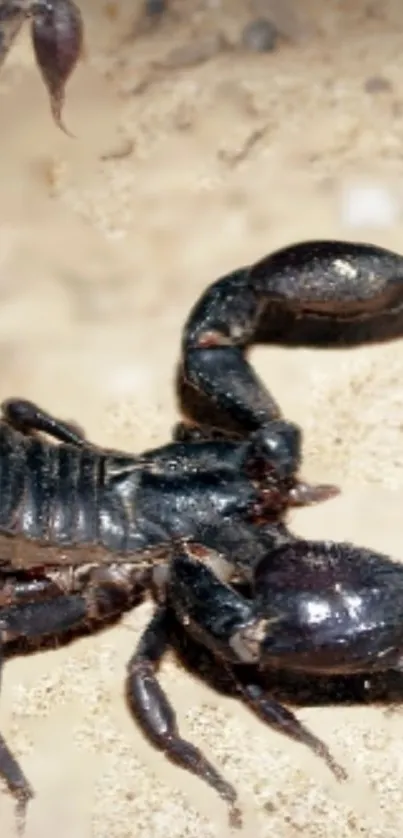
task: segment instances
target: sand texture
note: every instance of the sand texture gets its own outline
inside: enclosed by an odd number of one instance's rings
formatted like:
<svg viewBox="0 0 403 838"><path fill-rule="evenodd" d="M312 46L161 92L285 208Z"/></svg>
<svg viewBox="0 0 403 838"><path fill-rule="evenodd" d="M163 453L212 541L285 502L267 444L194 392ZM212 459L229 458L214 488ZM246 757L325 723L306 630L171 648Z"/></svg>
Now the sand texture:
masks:
<svg viewBox="0 0 403 838"><path fill-rule="evenodd" d="M33 62L28 29L21 34L0 75L0 339L1 353L0 398L18 395L33 399L57 415L77 419L95 441L136 451L166 440L176 416L173 376L184 318L206 283L295 239L348 236L402 249L401 176L403 129L402 45L403 14L401 1L249 3L237 0L206 4L200 0L173 0L171 13L159 28L139 34L140 5L133 0L109 3L80 1L87 27L85 56L69 86L64 118L76 139L65 137L51 122L45 91ZM170 765L141 737L122 700L125 665L153 608L146 602L111 630L59 650L9 661L4 669L0 704L1 730L19 758L37 794L29 813L26 838L209 838L228 835L226 806L202 783ZM246 819L241 835L257 838L399 838L403 833L403 716L399 703L392 711L376 705L301 706L296 711L350 771L350 783L340 788L311 753L269 730L237 703L198 682L170 657L163 664L160 677L177 711L181 731L204 750L238 788ZM337 482L344 491L339 499L293 516L293 528L305 535L353 540L402 557L403 454L403 343L344 351L287 351L265 347L253 351L253 362L289 417L305 428L305 478ZM398 208L390 224L349 228L342 218L343 188L358 179L377 181L390 191ZM273 53L258 54L236 48L244 23L270 7L283 35ZM13 836L13 805L3 789L0 798L0 836Z"/></svg>

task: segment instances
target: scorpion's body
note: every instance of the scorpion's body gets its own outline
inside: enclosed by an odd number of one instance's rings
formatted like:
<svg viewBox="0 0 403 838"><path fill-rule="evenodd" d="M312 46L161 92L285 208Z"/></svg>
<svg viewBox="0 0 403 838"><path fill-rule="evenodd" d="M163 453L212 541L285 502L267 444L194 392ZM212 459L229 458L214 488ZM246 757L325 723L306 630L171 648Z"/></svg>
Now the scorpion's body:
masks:
<svg viewBox="0 0 403 838"><path fill-rule="evenodd" d="M261 515L263 505L278 520L289 504L277 486L263 493L259 482L245 472L251 443L227 440L173 443L147 452L138 457L97 447L85 442L55 442L39 434L25 434L4 419L0 421L0 570L11 566L14 570L47 569L80 566L84 564L105 565L129 563L140 568L166 556L173 541L186 540L218 548L226 520L236 536L232 558L234 563L251 560L243 551L242 532L252 537L256 527L252 527L254 510Z"/></svg>
<svg viewBox="0 0 403 838"><path fill-rule="evenodd" d="M403 256L370 245L327 241L296 244L222 278L208 288L192 311L184 328L180 369L182 405L188 421L177 426L171 443L138 455L104 449L87 441L80 429L56 419L29 402L14 399L4 403L0 427L0 652L19 639L40 645L42 638L65 635L85 627L93 630L132 607L145 592L152 591L157 607L128 666L126 686L128 704L147 736L176 763L205 779L230 805L233 822L239 820L235 790L193 745L181 739L172 709L157 680L158 664L171 643L172 625L213 653L234 683L239 695L267 722L315 750L339 778L346 775L323 743L258 685L258 670L280 668L317 674L363 672L403 665L403 567L384 556L349 545L301 541L287 529L288 508L321 501L335 493L334 486L309 486L300 479L301 431L281 416L280 408L250 367L246 355L249 345L263 338L279 344L318 346L354 345L403 336ZM32 791L17 762L0 736L0 773L18 799L21 816ZM239 670L248 664L248 681L242 681Z"/></svg>
<svg viewBox="0 0 403 838"><path fill-rule="evenodd" d="M125 508L123 493L110 487L109 472L113 474L112 481L117 475L118 458L88 446L78 447L68 443L56 444L38 435L25 435L2 420L0 425L0 563L4 566L11 564L16 569L45 566L67 566L81 564L84 560L98 562L110 561L111 552L123 556L137 551L136 502ZM137 493L139 470L133 457L131 471L132 501Z"/></svg>

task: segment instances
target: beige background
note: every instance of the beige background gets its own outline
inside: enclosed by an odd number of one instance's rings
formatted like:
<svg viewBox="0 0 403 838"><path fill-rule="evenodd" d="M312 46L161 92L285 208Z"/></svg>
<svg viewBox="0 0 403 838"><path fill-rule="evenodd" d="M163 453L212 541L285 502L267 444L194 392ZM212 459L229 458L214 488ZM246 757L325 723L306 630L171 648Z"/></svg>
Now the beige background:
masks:
<svg viewBox="0 0 403 838"><path fill-rule="evenodd" d="M34 69L27 30L18 41L0 76L0 332L1 354L0 397L24 394L56 413L80 421L94 440L137 450L166 440L176 414L172 381L182 324L192 303L209 281L292 240L310 237L354 237L401 249L403 227L399 209L393 228L350 230L342 225L341 192L346 181L371 178L389 187L400 208L403 134L403 10L397 2L352 2L248 3L234 0L222 4L177 0L161 29L135 37L136 1L120 0L115 4L81 2L87 26L87 55L70 84L65 119L76 140L68 139L53 126L38 73ZM108 838L214 836L226 834L226 808L206 786L171 766L144 741L126 711L122 695L125 664L152 608L148 603L124 619L119 627L62 650L11 661L5 668L1 698L1 728L20 759L38 795L30 810L26 838ZM403 828L403 720L399 708L392 716L379 707L300 708L298 712L351 770L351 783L341 790L307 751L270 732L235 702L219 697L167 660L160 675L177 710L182 730L203 749L238 787L245 810L245 834L267 838L376 836L399 838ZM403 349L397 344L341 353L258 349L252 359L289 416L305 427L305 476L337 482L345 489L341 499L294 517L294 527L305 534L352 539L401 556L401 491L403 484ZM258 55L230 49L258 7L271 6L286 37L273 54ZM7 794L0 795L1 835L12 835L13 809ZM367 93L365 82L381 75L390 85L379 93ZM216 52L224 37L228 49Z"/></svg>

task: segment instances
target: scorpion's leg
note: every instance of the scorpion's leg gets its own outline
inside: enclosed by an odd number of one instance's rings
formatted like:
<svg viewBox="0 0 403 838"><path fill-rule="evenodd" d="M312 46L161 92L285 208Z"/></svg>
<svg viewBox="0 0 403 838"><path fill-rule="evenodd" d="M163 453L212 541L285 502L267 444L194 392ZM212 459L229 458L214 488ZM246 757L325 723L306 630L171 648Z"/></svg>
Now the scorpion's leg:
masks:
<svg viewBox="0 0 403 838"><path fill-rule="evenodd" d="M40 432L45 433L64 443L68 443L78 446L88 445L84 432L79 426L74 423L67 422L54 417L32 402L23 399L15 398L4 401L1 405L1 410L6 422L22 432L26 434L34 432Z"/></svg>
<svg viewBox="0 0 403 838"><path fill-rule="evenodd" d="M34 795L32 788L15 758L0 733L0 776L4 778L10 791L16 800L17 804L16 812L18 833L22 833L24 828L26 808L30 800ZM2 617L4 605L19 605L27 599L49 595L55 592L54 582L43 577L36 579L24 578L22 573L18 579L11 577L1 577L0 596L0 638L4 625ZM0 649L0 681L3 662L3 649L1 644Z"/></svg>
<svg viewBox="0 0 403 838"><path fill-rule="evenodd" d="M0 585L0 674L2 662L2 654L10 643L24 639L39 645L41 640L54 636L61 638L65 635L85 629L89 626L95 630L114 616L119 615L132 606L138 596L141 585L137 583L136 569L132 566L122 567L117 570L96 567L81 576L62 571L58 572L55 579L40 575L31 578L28 574L11 575ZM17 802L17 823L19 832L23 832L27 805L33 794L31 787L0 734L0 773Z"/></svg>
<svg viewBox="0 0 403 838"><path fill-rule="evenodd" d="M199 642L212 651L232 675L240 695L267 724L310 748L314 753L325 761L338 780L347 778L346 772L334 759L325 744L311 733L297 718L294 714L265 693L260 687L252 682L246 685L240 684L235 673L237 663L259 665L259 645L270 624L270 617L262 617L257 614L253 601L242 596L230 586L221 581L210 567L183 552L177 553L170 566L167 587L167 600L185 629ZM214 570L220 569L211 553Z"/></svg>
<svg viewBox="0 0 403 838"><path fill-rule="evenodd" d="M266 693L260 685L252 683L246 684L241 684L234 669L227 668L232 675L240 696L257 715L269 726L275 730L310 748L313 753L325 762L330 770L339 781L346 780L348 776L346 770L335 760L327 746L304 725L298 719L292 712Z"/></svg>
<svg viewBox="0 0 403 838"><path fill-rule="evenodd" d="M6 647L8 643L21 638L37 639L45 635L70 630L81 624L86 617L80 597L74 596L59 596L46 601L42 601L0 608L0 654ZM34 793L20 766L8 747L0 734L0 775L4 780L16 801L17 830L21 835L24 830L27 806Z"/></svg>
<svg viewBox="0 0 403 838"><path fill-rule="evenodd" d="M0 620L1 622L2 610L5 606L18 606L43 600L50 600L65 593L62 587L52 579L41 574L30 574L24 571L7 573L2 571L0 574Z"/></svg>
<svg viewBox="0 0 403 838"><path fill-rule="evenodd" d="M113 615L123 613L131 604L131 592L126 590L124 586L109 584L106 578L98 581L95 576L88 584L88 589L71 593L63 593L49 581L48 596L44 590L30 598L29 582L25 594L22 585L13 600L13 604L0 607L0 639L3 645L23 639L39 642L46 637L53 636L61 637L65 634L104 622Z"/></svg>
<svg viewBox="0 0 403 838"><path fill-rule="evenodd" d="M130 708L147 736L171 761L201 778L217 791L224 800L231 805L231 821L234 826L240 825L240 812L235 805L237 796L234 789L194 745L181 738L178 728L174 711L156 678L156 671L161 660L169 645L169 614L163 606L157 610L143 635L137 649L128 665L127 696Z"/></svg>
<svg viewBox="0 0 403 838"><path fill-rule="evenodd" d="M88 568L63 569L54 571L48 575L40 574L33 576L23 572L1 578L0 593L0 640L3 645L23 638L37 640L50 635L60 636L73 630L79 630L90 624L95 627L116 614L121 614L130 608L137 601L147 585L148 569L138 569L135 564L129 563L111 567L99 567L95 565Z"/></svg>
<svg viewBox="0 0 403 838"><path fill-rule="evenodd" d="M16 801L16 806L17 828L19 834L23 834L25 823L25 818L27 805L34 795L33 790L14 756L8 747L4 739L0 733L0 775L5 781L10 792L14 797ZM3 663L2 651L0 647L0 678Z"/></svg>
<svg viewBox="0 0 403 838"><path fill-rule="evenodd" d="M314 346L331 347L363 344L403 335L403 257L393 252L367 244L332 241L316 241L297 244L276 252L254 265L231 273L211 285L193 308L184 330L181 375L189 391L181 400L204 399L205 404L195 409L205 417L208 404L223 426L228 424L246 433L280 416L280 409L249 365L245 354L249 346L260 341L287 346ZM201 417L192 415L193 405L183 404L184 411L199 423Z"/></svg>
<svg viewBox="0 0 403 838"><path fill-rule="evenodd" d="M7 57L9 51L25 20L28 14L28 7L27 0L3 0L0 4L0 68Z"/></svg>

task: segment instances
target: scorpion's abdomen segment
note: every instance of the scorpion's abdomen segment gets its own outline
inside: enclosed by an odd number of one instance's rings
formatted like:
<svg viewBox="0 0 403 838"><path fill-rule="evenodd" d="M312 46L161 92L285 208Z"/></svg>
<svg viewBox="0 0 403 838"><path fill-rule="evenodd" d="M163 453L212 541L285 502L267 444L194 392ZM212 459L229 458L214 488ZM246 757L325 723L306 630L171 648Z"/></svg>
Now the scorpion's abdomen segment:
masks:
<svg viewBox="0 0 403 838"><path fill-rule="evenodd" d="M22 437L3 424L0 428L0 527L3 532L15 535L23 535L28 538L54 542L66 541L71 542L94 539L97 535L96 506L97 486L99 482L99 458L89 451L62 445L58 446L47 444L37 437Z"/></svg>
<svg viewBox="0 0 403 838"><path fill-rule="evenodd" d="M22 567L35 562L26 556L27 544L31 542L60 551L66 550L66 560L71 561L71 551L86 545L93 551L120 553L126 553L136 507L128 495L127 483L125 492L121 492L105 478L109 457L90 448L50 444L38 437L24 436L0 422L0 536L10 537L27 542L19 550L25 557L21 561ZM6 559L2 543L0 547L0 561ZM43 556L44 564L49 561Z"/></svg>

